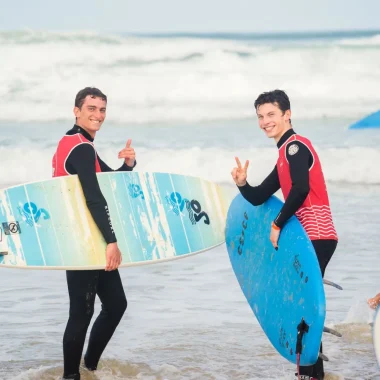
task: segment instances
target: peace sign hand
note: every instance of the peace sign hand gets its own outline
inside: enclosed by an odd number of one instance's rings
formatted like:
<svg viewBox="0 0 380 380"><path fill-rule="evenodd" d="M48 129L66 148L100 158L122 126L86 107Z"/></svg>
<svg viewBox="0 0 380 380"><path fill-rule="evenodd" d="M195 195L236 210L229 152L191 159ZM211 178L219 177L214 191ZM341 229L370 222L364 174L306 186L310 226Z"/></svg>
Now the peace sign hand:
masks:
<svg viewBox="0 0 380 380"><path fill-rule="evenodd" d="M238 186L242 186L246 185L247 181L246 182L247 176L247 171L249 164L249 163L248 159L245 163L244 167L242 167L241 163L238 157L235 157L236 162L238 167L234 167L231 173L233 179L237 185Z"/></svg>

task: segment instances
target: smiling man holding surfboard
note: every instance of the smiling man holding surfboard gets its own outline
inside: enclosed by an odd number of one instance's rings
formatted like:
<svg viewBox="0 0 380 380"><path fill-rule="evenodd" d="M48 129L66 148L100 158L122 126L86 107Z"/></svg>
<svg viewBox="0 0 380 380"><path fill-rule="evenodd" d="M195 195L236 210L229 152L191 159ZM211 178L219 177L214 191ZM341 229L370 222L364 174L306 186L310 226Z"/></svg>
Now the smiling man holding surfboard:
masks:
<svg viewBox="0 0 380 380"><path fill-rule="evenodd" d="M107 203L100 189L96 173L114 171L99 158L93 144L96 133L100 130L106 116L107 97L99 89L87 87L76 94L74 111L76 123L59 142L52 164L54 177L77 174L81 184L87 205L95 222L102 234L107 244L105 253L106 259L106 265L105 270L67 270L67 281L70 300L70 314L63 340L64 366L64 379L80 379L79 369L86 333L94 311L94 305L96 294L102 301L102 310L95 322L90 335L88 347L85 357L85 366L90 370L96 370L101 355L112 336L126 309L127 302L119 273L117 269L121 262L121 255L111 221ZM135 165L135 152L131 145L131 140L128 140L125 148L120 151L118 157L124 160L123 164L117 171L131 171Z"/></svg>
<svg viewBox="0 0 380 380"><path fill-rule="evenodd" d="M232 177L244 198L255 206L262 204L281 188L285 201L283 206L271 225L270 239L275 249L278 249L278 242L282 228L293 214L297 217L311 240L315 250L323 277L327 265L336 249L338 239L333 223L326 186L319 158L310 141L294 132L292 128L291 119L290 101L285 92L280 90L263 93L254 101L260 127L269 138L274 138L279 151L279 156L276 166L266 179L258 186L250 186L247 181L248 160L243 167L238 157L235 158L237 165L232 171ZM319 358L314 366L300 366L300 374L302 379L324 379L323 361Z"/></svg>

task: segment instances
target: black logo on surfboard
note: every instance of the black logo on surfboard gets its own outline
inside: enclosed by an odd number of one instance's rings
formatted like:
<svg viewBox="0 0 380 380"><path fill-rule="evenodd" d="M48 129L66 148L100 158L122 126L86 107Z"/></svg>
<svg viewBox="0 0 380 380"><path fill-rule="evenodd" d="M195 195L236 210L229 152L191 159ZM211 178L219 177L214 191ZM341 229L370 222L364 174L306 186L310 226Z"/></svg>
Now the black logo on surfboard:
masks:
<svg viewBox="0 0 380 380"><path fill-rule="evenodd" d="M297 273L299 273L302 267L302 266L299 260L299 254L298 254L294 256L293 266L295 269Z"/></svg>
<svg viewBox="0 0 380 380"><path fill-rule="evenodd" d="M2 223L5 235L21 234L21 229L19 223L20 222L15 221L13 222L6 223L8 222Z"/></svg>
<svg viewBox="0 0 380 380"><path fill-rule="evenodd" d="M285 330L282 326L280 329L279 336L279 344L280 346L285 348L285 347L287 343L287 335Z"/></svg>
<svg viewBox="0 0 380 380"><path fill-rule="evenodd" d="M304 275L304 272L302 270L302 265L299 259L299 254L298 254L294 256L293 265L294 268L297 273L298 274L299 274L301 279L303 279ZM308 281L308 277L307 275L304 279L305 283L309 282Z"/></svg>
<svg viewBox="0 0 380 380"><path fill-rule="evenodd" d="M242 222L242 229L241 234L239 239L238 254L241 255L243 251L243 249L245 238L245 230L247 229L248 225L248 216L246 212L244 212L244 218Z"/></svg>
<svg viewBox="0 0 380 380"><path fill-rule="evenodd" d="M186 208L190 221L194 225L202 219L205 225L210 225L210 219L207 213L203 211L200 203L198 200L194 199L190 201L189 199L183 197L179 192L173 192L165 197L168 205L169 205L171 211L175 213L177 216L181 215L185 208Z"/></svg>

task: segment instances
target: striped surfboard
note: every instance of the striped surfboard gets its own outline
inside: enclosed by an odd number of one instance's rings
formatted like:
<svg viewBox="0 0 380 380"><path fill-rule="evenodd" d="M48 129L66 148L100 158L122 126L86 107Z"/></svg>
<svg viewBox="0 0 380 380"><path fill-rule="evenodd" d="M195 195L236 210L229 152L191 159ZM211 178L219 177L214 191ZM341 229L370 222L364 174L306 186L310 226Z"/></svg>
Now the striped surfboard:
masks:
<svg viewBox="0 0 380 380"><path fill-rule="evenodd" d="M140 172L113 172L97 174L101 190L107 201L111 220L123 257L122 266L140 265L176 259L210 249L224 242L225 222L228 208L232 198L227 190L216 184L200 178L166 173ZM31 269L101 269L105 267L105 252L106 244L86 205L81 186L77 176L66 176L39 182L16 186L0 190L0 266Z"/></svg>

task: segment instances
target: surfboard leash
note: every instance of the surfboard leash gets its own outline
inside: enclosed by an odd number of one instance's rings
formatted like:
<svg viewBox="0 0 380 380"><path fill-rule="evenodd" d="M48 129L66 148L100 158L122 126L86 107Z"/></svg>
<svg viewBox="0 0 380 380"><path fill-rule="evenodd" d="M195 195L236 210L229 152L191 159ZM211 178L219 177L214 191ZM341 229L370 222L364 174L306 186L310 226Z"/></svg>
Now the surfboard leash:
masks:
<svg viewBox="0 0 380 380"><path fill-rule="evenodd" d="M305 333L308 333L309 329L309 327L306 323L303 318L302 318L300 323L298 324L297 329L298 330L297 335L296 350L297 364L297 368L298 380L300 380L300 356L302 353L302 340Z"/></svg>
<svg viewBox="0 0 380 380"><path fill-rule="evenodd" d="M297 370L298 380L300 380L300 354L297 354Z"/></svg>

